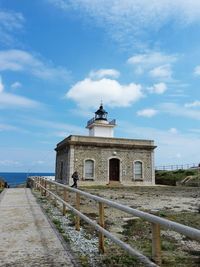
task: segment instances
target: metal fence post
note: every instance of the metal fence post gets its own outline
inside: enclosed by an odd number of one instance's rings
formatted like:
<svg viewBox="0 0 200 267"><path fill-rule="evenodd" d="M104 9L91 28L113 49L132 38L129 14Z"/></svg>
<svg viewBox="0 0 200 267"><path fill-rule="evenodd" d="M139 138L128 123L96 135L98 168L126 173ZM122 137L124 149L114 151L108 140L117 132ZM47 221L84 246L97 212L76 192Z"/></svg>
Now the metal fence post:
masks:
<svg viewBox="0 0 200 267"><path fill-rule="evenodd" d="M160 225L158 224L152 223L152 257L155 263L159 265L161 265L161 248L160 231Z"/></svg>
<svg viewBox="0 0 200 267"><path fill-rule="evenodd" d="M104 203L99 202L99 225L104 228L105 226L104 211ZM105 252L104 243L104 236L100 231L99 233L99 251L100 253L104 253Z"/></svg>
<svg viewBox="0 0 200 267"><path fill-rule="evenodd" d="M77 214L76 216L75 223L75 227L77 231L80 231L80 218ZM80 210L80 194L78 193L76 193L76 208L79 212Z"/></svg>

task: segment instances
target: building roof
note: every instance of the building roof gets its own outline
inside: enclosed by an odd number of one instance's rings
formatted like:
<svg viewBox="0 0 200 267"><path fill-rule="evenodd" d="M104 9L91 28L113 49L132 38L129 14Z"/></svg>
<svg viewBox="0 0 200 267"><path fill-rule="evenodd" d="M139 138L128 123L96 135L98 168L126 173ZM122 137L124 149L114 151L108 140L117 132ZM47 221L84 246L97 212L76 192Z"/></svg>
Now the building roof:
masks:
<svg viewBox="0 0 200 267"><path fill-rule="evenodd" d="M62 141L58 143L56 148L54 149L57 151L61 150L66 147L71 145L78 146L80 145L85 146L107 147L120 148L127 148L131 149L135 148L142 149L150 149L152 150L156 148L156 147L153 140L132 139L107 137L88 136L70 135Z"/></svg>

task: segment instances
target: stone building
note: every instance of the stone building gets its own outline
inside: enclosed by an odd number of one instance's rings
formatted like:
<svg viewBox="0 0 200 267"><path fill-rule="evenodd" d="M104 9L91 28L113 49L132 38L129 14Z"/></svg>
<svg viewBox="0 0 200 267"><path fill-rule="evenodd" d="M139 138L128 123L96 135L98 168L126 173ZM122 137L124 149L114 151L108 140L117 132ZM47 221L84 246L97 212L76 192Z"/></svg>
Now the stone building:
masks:
<svg viewBox="0 0 200 267"><path fill-rule="evenodd" d="M99 109L95 113L95 117L88 122L86 128L89 128L89 136L85 136L71 135L56 145L56 180L63 183L68 184L72 183L71 177L74 171L78 171L80 179L78 185L106 185L110 184L135 185L155 185L154 166L154 141L150 140L127 139L123 138L114 138L114 128L116 125L115 119L109 122L107 119L107 113L103 108L102 104Z"/></svg>

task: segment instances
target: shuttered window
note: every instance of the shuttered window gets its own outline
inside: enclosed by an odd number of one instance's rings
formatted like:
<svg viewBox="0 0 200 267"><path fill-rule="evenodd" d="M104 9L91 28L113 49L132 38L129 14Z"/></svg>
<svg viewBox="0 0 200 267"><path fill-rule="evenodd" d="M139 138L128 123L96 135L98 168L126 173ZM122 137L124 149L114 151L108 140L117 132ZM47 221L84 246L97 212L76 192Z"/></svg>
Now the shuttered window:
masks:
<svg viewBox="0 0 200 267"><path fill-rule="evenodd" d="M142 170L143 170L142 166L143 168L142 163L141 161L137 161L135 162L134 163L134 178L135 180L139 179L143 179L143 173Z"/></svg>
<svg viewBox="0 0 200 267"><path fill-rule="evenodd" d="M94 177L94 161L92 160L86 160L85 163L85 178L88 179L93 179Z"/></svg>

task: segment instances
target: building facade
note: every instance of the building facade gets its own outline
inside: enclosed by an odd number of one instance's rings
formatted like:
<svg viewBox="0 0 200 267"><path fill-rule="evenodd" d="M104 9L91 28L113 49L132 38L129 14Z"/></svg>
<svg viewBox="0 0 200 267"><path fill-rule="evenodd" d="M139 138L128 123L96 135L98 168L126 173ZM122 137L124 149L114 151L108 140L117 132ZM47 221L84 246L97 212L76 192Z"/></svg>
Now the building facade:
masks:
<svg viewBox="0 0 200 267"><path fill-rule="evenodd" d="M57 153L56 158L56 180L63 183L68 184L72 183L71 177L74 171L79 172L79 185L100 185L119 184L132 186L135 185L155 185L154 164L154 141L150 140L127 139L123 138L113 138L113 130L116 125L114 119L110 122L107 121L107 114L101 105L99 109L95 114L95 118L89 121L86 127L89 129L89 136L85 136L71 135L59 143L55 149Z"/></svg>

